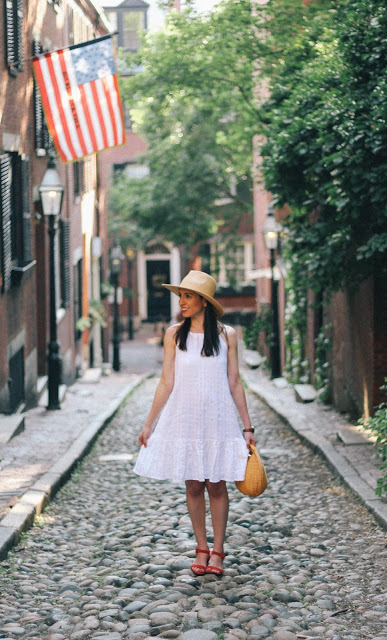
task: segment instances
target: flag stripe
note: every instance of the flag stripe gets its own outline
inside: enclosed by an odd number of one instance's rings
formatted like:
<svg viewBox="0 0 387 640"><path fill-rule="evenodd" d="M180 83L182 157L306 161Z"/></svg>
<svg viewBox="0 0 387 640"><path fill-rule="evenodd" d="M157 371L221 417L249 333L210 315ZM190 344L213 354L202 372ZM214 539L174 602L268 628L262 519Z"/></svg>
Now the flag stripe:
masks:
<svg viewBox="0 0 387 640"><path fill-rule="evenodd" d="M125 140L125 132L122 108L114 65L114 57L112 44L106 37L33 58L33 64L36 80L40 89L43 107L51 134L60 157L65 162L76 160L97 151L122 144Z"/></svg>
<svg viewBox="0 0 387 640"><path fill-rule="evenodd" d="M114 92L114 100L117 123L119 134L119 144L125 143L125 134L124 119L122 105L120 98L117 75L113 75L112 79L115 91Z"/></svg>
<svg viewBox="0 0 387 640"><path fill-rule="evenodd" d="M89 154L96 151L92 143L89 130L85 116L81 100L80 91L76 81L75 75L71 60L71 55L68 49L63 52L63 61L65 65L68 76L69 84L68 92L77 116L83 143L84 153Z"/></svg>
<svg viewBox="0 0 387 640"><path fill-rule="evenodd" d="M105 76L102 80L102 85L104 92L108 109L109 111L110 120L112 127L114 141L114 145L118 145L117 129L116 125L114 112L111 99L111 95L109 89L108 80Z"/></svg>
<svg viewBox="0 0 387 640"><path fill-rule="evenodd" d="M97 140L97 146L98 150L103 149L106 145L103 135L102 131L102 127L98 112L94 100L93 92L90 83L88 83L82 86L85 92L86 97L90 115L93 122L95 132Z"/></svg>
<svg viewBox="0 0 387 640"><path fill-rule="evenodd" d="M99 100L100 106L103 116L103 120L106 127L106 131L108 140L108 146L114 146L114 138L112 128L112 124L110 119L108 107L102 80L95 80L95 84Z"/></svg>
<svg viewBox="0 0 387 640"><path fill-rule="evenodd" d="M84 155L80 142L77 129L75 125L74 119L72 114L62 70L60 64L59 53L54 52L51 56L54 74L54 81L56 80L57 87L59 91L59 99L64 115L65 120L75 152L74 159Z"/></svg>
<svg viewBox="0 0 387 640"><path fill-rule="evenodd" d="M103 138L103 146L108 148L109 144L105 124L100 104L100 100L97 91L97 83L89 83L90 88L92 94L94 107L98 115L98 119L100 126L101 133Z"/></svg>
<svg viewBox="0 0 387 640"><path fill-rule="evenodd" d="M54 132L57 135L52 137L57 140L58 146L62 148L64 154L66 155L67 161L72 159L75 153L68 135L67 127L63 126L58 101L57 91L51 80L50 66L49 63L52 59L48 56L41 59L41 67L45 84L47 88L47 97L52 110L54 126Z"/></svg>
<svg viewBox="0 0 387 640"><path fill-rule="evenodd" d="M80 96L84 113L91 139L92 147L94 151L98 151L100 148L99 144L98 144L95 130L89 108L84 85L80 85L79 88Z"/></svg>
<svg viewBox="0 0 387 640"><path fill-rule="evenodd" d="M40 88L42 101L44 108L45 115L47 122L49 132L52 138L60 157L63 162L67 162L69 159L59 143L58 137L55 126L54 122L54 118L51 109L50 102L46 93L44 89L42 89L45 85L42 72L41 64L41 60L36 60L33 64L34 71L36 80Z"/></svg>

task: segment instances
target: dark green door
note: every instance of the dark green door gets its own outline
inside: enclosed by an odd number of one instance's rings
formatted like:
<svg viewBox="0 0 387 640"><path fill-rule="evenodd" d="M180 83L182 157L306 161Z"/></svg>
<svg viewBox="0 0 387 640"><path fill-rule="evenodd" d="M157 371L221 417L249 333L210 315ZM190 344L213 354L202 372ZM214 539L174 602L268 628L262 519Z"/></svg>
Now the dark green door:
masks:
<svg viewBox="0 0 387 640"><path fill-rule="evenodd" d="M147 260L147 280L148 302L148 321L170 321L170 292L162 286L162 283L170 283L170 264L168 260Z"/></svg>

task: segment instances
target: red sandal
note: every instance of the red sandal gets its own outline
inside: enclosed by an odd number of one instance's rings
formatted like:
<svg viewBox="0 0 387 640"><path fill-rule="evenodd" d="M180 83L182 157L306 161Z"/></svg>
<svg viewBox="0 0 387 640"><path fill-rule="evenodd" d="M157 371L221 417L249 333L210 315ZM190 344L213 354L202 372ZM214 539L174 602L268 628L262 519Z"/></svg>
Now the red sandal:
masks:
<svg viewBox="0 0 387 640"><path fill-rule="evenodd" d="M223 569L220 568L209 564L206 569L206 573L208 574L212 574L220 576L223 574ZM210 558L213 554L222 558L222 560L225 558L226 554L224 553L220 553L216 551L212 550Z"/></svg>
<svg viewBox="0 0 387 640"><path fill-rule="evenodd" d="M206 566L193 563L190 568L194 574L200 576L200 575L204 575L206 572ZM201 553L203 553L209 556L210 556L210 552L207 548L207 550L203 550L198 548L195 549L196 554Z"/></svg>

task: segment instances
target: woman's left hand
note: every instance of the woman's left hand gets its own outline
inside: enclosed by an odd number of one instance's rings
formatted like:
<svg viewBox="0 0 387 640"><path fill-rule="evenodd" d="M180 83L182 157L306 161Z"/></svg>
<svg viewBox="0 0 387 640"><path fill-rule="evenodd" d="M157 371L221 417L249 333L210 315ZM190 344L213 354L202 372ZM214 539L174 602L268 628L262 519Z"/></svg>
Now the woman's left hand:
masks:
<svg viewBox="0 0 387 640"><path fill-rule="evenodd" d="M245 432L244 435L246 443L248 449L250 444L255 445L256 445L256 440L254 436L254 433L250 432Z"/></svg>

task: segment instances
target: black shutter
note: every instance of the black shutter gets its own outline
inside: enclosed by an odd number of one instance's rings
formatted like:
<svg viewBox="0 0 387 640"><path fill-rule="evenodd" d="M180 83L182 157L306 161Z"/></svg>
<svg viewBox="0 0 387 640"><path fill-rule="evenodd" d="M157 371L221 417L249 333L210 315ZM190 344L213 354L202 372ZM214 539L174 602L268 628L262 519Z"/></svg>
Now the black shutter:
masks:
<svg viewBox="0 0 387 640"><path fill-rule="evenodd" d="M70 303L70 219L63 219L60 221L61 229L61 235L60 233L61 241L61 273L62 305L65 308L69 307Z"/></svg>
<svg viewBox="0 0 387 640"><path fill-rule="evenodd" d="M6 46L6 64L11 75L15 75L23 69L23 0L5 0L4 7L5 28Z"/></svg>
<svg viewBox="0 0 387 640"><path fill-rule="evenodd" d="M16 63L18 72L23 70L24 47L23 46L23 0L16 0L15 14L15 38L17 50L17 56Z"/></svg>
<svg viewBox="0 0 387 640"><path fill-rule="evenodd" d="M32 245L31 217L30 204L30 165L29 160L23 160L21 164L22 172L22 258L24 263L28 263L33 260Z"/></svg>
<svg viewBox="0 0 387 640"><path fill-rule="evenodd" d="M12 210L11 203L11 177L12 173L11 164L11 159L8 154L0 155L0 234L1 258L2 292L8 291L11 286L12 241L11 234L11 214Z"/></svg>
<svg viewBox="0 0 387 640"><path fill-rule="evenodd" d="M43 128L44 118L40 94L36 81L34 79L34 93L33 97L34 111L35 141L35 149L44 149L44 135ZM32 44L32 52L33 56L39 55L44 50L40 42L34 40Z"/></svg>
<svg viewBox="0 0 387 640"><path fill-rule="evenodd" d="M14 20L14 5L13 0L5 0L4 4L5 20L5 27L6 49L6 63L9 70L12 74L16 75L17 72L15 68L16 56L16 45L15 41Z"/></svg>

